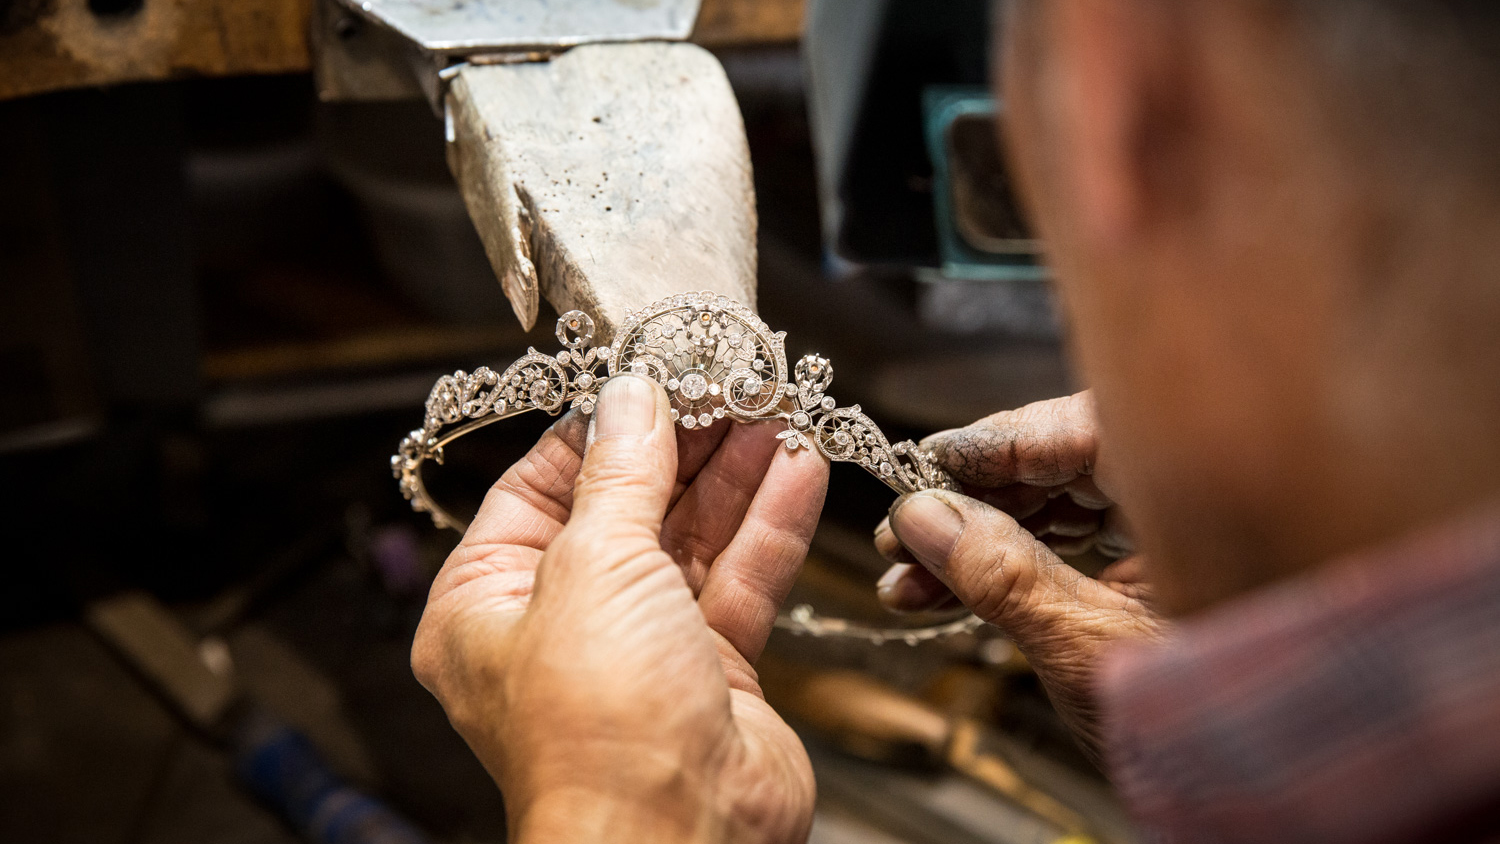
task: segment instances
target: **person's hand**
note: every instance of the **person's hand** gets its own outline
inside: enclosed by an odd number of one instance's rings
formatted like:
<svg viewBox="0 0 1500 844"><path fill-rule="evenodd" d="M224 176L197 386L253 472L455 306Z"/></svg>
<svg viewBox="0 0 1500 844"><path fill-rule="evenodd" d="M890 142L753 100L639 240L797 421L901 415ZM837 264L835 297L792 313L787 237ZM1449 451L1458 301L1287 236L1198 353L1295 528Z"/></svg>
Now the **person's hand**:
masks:
<svg viewBox="0 0 1500 844"><path fill-rule="evenodd" d="M436 579L413 647L413 669L502 788L513 841L802 841L810 824L815 792L810 763L798 738L763 700L753 666L805 555L826 491L828 464L817 455L781 449L774 425L721 424L707 431L674 433L664 392L651 381L627 375L613 377L600 394L593 441L585 448L586 418L567 416L495 484L463 539Z"/></svg>
<svg viewBox="0 0 1500 844"><path fill-rule="evenodd" d="M892 610L910 612L963 603L984 620L1001 628L1027 657L1059 711L1091 755L1098 752L1098 717L1093 696L1094 676L1100 654L1114 640L1158 637L1164 623L1150 608L1150 586L1141 581L1140 559L1126 556L1091 579L1065 563L1057 554L1079 554L1092 547L1111 557L1120 557L1130 549L1122 518L1096 473L1098 442L1091 397L1087 392L993 415L967 427L940 433L924 441L941 465L963 484L966 495L933 490L901 498L876 530L875 545L894 564L878 584L879 599Z"/></svg>

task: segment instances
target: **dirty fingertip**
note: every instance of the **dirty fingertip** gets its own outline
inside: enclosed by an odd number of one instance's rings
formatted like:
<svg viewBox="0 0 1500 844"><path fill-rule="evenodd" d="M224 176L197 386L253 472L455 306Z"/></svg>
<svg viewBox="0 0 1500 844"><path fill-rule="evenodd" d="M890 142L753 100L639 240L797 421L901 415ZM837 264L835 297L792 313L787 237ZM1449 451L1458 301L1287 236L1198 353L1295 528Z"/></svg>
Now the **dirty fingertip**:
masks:
<svg viewBox="0 0 1500 844"><path fill-rule="evenodd" d="M919 445L924 448L930 449L935 449L947 440L953 435L962 430L962 428L950 428L929 435L923 438L919 441Z"/></svg>

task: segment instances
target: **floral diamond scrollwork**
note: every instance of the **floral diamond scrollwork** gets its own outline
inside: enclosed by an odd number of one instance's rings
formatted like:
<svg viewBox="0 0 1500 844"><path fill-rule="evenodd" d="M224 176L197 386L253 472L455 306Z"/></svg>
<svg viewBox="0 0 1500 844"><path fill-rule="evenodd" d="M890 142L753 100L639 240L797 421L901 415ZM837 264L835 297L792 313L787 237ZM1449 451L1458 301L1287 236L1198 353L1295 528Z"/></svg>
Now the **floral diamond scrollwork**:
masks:
<svg viewBox="0 0 1500 844"><path fill-rule="evenodd" d="M777 436L785 441L789 449L815 447L830 460L855 462L899 492L913 492L932 488L957 489L957 485L933 463L930 457L915 442L905 441L892 445L873 421L856 405L842 409L826 392L832 383L833 368L827 359L817 355L808 355L799 360L795 368L797 409L788 416L789 428Z"/></svg>

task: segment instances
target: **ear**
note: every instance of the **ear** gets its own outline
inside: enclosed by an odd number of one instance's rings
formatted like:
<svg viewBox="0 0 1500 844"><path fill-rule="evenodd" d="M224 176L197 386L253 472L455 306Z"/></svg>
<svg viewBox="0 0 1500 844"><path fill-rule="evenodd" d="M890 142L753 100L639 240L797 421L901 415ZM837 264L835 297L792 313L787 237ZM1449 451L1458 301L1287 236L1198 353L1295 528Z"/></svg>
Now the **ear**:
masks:
<svg viewBox="0 0 1500 844"><path fill-rule="evenodd" d="M1053 100L1054 140L1059 145L1058 175L1072 205L1073 215L1083 230L1075 234L1109 250L1132 241L1148 221L1153 191L1143 144L1158 130L1150 122L1163 113L1154 99L1169 87L1159 84L1163 68L1171 63L1170 13L1161 8L1167 4L1137 0L1063 0L1052 2L1047 26L1052 56L1047 90L1039 95Z"/></svg>

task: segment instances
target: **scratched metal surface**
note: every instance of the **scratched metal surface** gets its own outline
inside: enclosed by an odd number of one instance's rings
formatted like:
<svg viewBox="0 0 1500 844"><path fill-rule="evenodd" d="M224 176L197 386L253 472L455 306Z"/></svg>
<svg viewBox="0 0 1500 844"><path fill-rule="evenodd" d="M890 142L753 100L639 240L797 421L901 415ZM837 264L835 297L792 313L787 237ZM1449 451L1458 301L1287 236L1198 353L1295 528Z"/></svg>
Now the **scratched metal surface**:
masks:
<svg viewBox="0 0 1500 844"><path fill-rule="evenodd" d="M481 50L506 50L566 46L603 41L631 41L653 39L682 40L688 37L699 11L700 0L340 0L350 8L405 35L428 50L442 54L458 54Z"/></svg>

